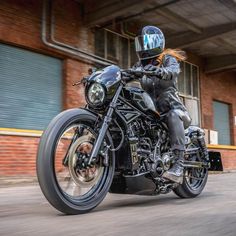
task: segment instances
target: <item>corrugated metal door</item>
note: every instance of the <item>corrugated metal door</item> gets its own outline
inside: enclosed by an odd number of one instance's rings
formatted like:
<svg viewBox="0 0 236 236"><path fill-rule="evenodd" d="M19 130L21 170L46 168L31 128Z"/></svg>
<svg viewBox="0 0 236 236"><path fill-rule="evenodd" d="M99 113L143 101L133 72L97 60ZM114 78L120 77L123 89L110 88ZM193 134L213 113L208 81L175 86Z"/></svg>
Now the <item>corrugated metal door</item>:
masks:
<svg viewBox="0 0 236 236"><path fill-rule="evenodd" d="M61 111L62 107L61 97L62 85L62 64L61 60L22 49L6 45L0 44L0 127L27 129L35 129L39 130L44 129L50 120Z"/></svg>
<svg viewBox="0 0 236 236"><path fill-rule="evenodd" d="M213 103L214 117L214 128L217 132L218 130L218 140L219 144L227 145L231 145L230 130L229 109L229 105L224 103L214 101Z"/></svg>

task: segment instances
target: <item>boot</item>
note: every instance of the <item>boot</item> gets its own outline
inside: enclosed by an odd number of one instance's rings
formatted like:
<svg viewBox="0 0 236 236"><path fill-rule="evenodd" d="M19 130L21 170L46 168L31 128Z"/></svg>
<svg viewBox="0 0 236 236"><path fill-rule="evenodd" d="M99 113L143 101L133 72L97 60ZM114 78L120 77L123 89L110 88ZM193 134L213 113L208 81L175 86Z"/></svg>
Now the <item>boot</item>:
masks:
<svg viewBox="0 0 236 236"><path fill-rule="evenodd" d="M184 167L183 169L184 157L184 151L176 150L174 150L175 159L176 161L172 167L168 171L164 172L163 177L167 179L177 183L182 184L183 180L183 173Z"/></svg>

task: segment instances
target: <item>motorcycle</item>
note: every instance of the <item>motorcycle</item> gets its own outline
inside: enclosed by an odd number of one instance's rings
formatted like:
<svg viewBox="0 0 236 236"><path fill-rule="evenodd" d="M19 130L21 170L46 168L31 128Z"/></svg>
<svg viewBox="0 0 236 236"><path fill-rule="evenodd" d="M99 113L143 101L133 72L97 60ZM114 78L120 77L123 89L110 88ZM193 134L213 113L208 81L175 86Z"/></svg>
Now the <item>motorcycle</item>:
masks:
<svg viewBox="0 0 236 236"><path fill-rule="evenodd" d="M97 71L76 84L84 84L87 105L83 108L70 109L62 112L51 121L41 137L37 157L37 173L39 184L43 193L51 205L65 214L79 214L88 212L102 202L108 192L117 193L126 193L128 186L128 179L141 176L155 183L155 194L173 192L182 198L194 198L202 192L206 184L208 176L208 170L215 168L214 160L209 157L204 140L204 131L198 127L190 126L186 131L186 146L184 166L184 175L182 183L174 183L162 177L163 173L173 166L175 159L170 147L170 141L168 133L168 128L164 121L165 115L157 112L152 99L141 87L129 82L123 78L123 72L127 72L132 76L136 78L153 75L150 71L121 70L118 66L112 65Z"/></svg>

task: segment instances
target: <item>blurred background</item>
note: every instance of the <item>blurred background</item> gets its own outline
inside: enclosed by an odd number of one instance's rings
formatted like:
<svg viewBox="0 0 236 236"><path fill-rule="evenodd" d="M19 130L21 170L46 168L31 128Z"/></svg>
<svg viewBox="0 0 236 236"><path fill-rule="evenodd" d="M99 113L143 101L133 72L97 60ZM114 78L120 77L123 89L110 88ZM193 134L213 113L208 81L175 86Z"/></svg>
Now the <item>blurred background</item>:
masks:
<svg viewBox="0 0 236 236"><path fill-rule="evenodd" d="M180 65L182 70L178 84L181 98L188 109L193 119L192 124L200 126L205 129L207 142L210 149L221 153L225 170L236 170L236 31L236 0L132 0L126 1L110 0L3 0L0 3L0 180L13 179L20 181L24 179L31 180L35 179L35 162L38 143L42 132L53 117L63 110L83 106L85 103L83 95L83 87L72 87L73 83L79 80L88 73L88 69L92 67L100 68L112 64L117 64L122 68L127 68L133 65L137 60L134 48L134 37L140 28L146 25L154 25L160 28L166 35L166 48L181 48L187 52L188 59Z"/></svg>

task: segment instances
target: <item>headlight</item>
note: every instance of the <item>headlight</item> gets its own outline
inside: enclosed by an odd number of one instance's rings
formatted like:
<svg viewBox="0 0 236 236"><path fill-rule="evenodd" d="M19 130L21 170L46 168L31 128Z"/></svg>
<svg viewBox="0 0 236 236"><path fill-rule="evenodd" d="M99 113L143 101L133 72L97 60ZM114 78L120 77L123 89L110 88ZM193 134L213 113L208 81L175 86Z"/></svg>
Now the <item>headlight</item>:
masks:
<svg viewBox="0 0 236 236"><path fill-rule="evenodd" d="M89 103L91 103L93 105L99 105L103 103L105 97L105 93L104 89L101 84L96 83L94 83L89 87L87 96L88 98Z"/></svg>

